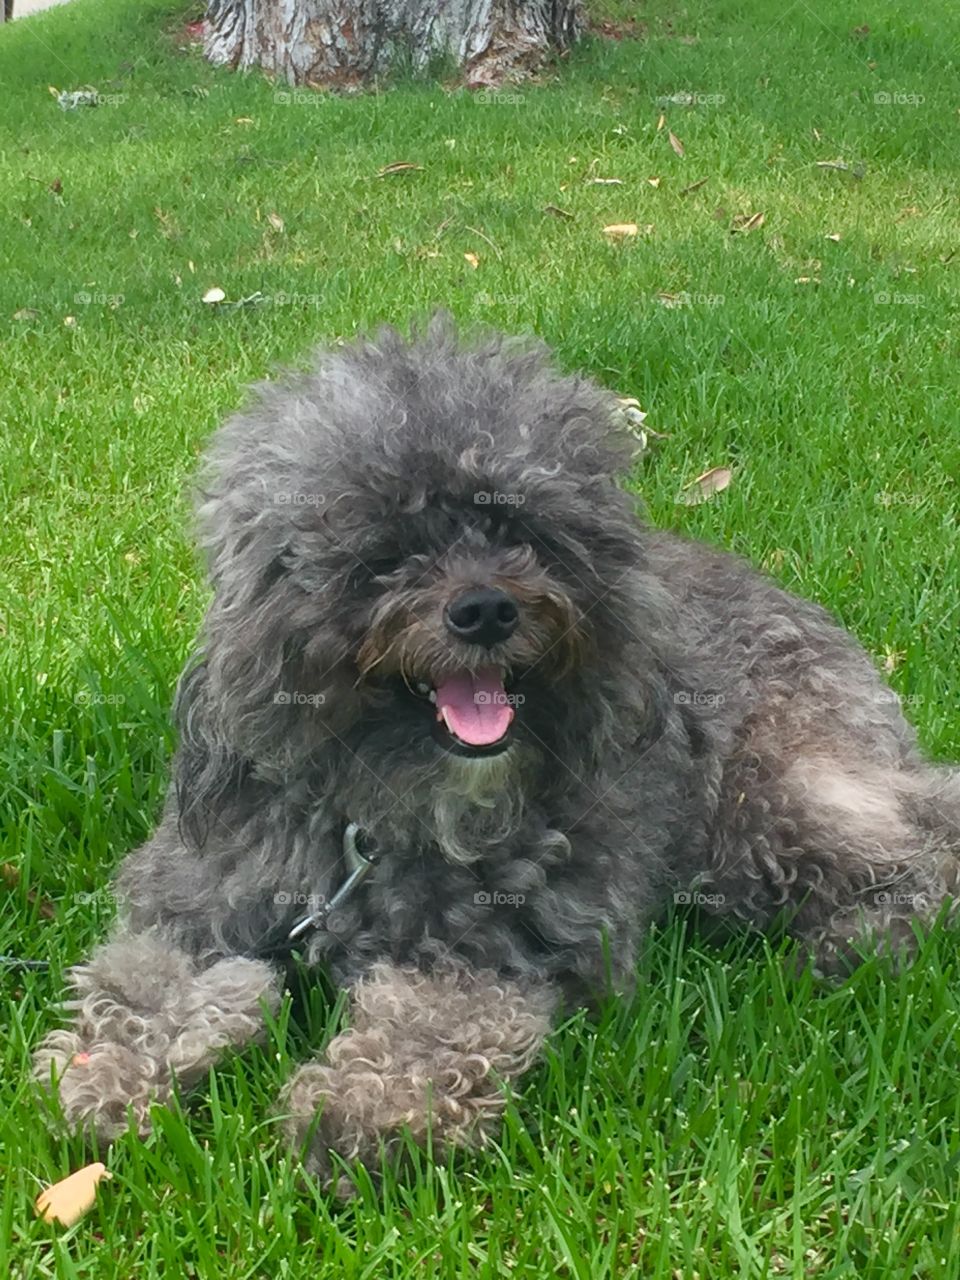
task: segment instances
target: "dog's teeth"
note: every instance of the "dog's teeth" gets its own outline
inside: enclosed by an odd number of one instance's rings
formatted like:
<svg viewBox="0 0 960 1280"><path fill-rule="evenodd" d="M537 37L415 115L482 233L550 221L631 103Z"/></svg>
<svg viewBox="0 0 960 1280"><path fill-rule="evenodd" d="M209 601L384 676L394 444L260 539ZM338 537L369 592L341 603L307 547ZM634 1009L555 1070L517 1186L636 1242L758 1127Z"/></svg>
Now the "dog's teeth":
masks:
<svg viewBox="0 0 960 1280"><path fill-rule="evenodd" d="M435 690L431 689L429 692L428 696L431 703L436 704L437 700L437 695Z"/></svg>

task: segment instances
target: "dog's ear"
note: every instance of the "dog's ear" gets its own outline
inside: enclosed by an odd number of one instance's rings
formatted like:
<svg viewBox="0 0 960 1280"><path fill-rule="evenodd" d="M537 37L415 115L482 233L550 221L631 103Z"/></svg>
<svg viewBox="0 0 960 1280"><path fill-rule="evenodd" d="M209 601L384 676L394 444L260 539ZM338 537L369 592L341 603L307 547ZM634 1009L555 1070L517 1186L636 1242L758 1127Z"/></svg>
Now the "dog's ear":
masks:
<svg viewBox="0 0 960 1280"><path fill-rule="evenodd" d="M181 837L188 846L199 849L205 842L212 823L219 819L232 798L237 797L251 767L228 742L210 693L210 677L205 659L187 669L179 684L173 714L179 731L179 744L174 767L174 783L177 801L178 827Z"/></svg>

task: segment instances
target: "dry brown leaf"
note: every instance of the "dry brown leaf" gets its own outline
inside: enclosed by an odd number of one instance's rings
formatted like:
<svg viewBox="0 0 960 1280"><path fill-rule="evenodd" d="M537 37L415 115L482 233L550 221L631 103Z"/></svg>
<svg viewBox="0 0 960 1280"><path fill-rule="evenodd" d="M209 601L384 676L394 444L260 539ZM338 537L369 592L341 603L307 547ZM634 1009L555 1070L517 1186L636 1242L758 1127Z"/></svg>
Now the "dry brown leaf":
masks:
<svg viewBox="0 0 960 1280"><path fill-rule="evenodd" d="M240 125L249 125L254 123L254 119L249 117L239 117L235 119L235 124Z"/></svg>
<svg viewBox="0 0 960 1280"><path fill-rule="evenodd" d="M663 114L661 114L657 122L656 128L657 132L661 131L664 126L666 122L666 116Z"/></svg>
<svg viewBox="0 0 960 1280"><path fill-rule="evenodd" d="M391 175L409 172L422 171L424 166L410 162L393 162L380 169L376 175L379 178Z"/></svg>
<svg viewBox="0 0 960 1280"><path fill-rule="evenodd" d="M616 178L608 178L594 177L586 180L586 185L623 185L623 180Z"/></svg>
<svg viewBox="0 0 960 1280"><path fill-rule="evenodd" d="M715 467L703 473L684 487L681 493L680 501L687 505L696 505L708 500L716 494L728 489L733 477L731 469L724 467Z"/></svg>
<svg viewBox="0 0 960 1280"><path fill-rule="evenodd" d="M463 254L465 259L474 270L478 269L480 261L477 255L471 252L468 252Z"/></svg>
<svg viewBox="0 0 960 1280"><path fill-rule="evenodd" d="M664 306L670 309L684 305L685 299L680 295L666 291L659 291L656 296L658 301Z"/></svg>
<svg viewBox="0 0 960 1280"><path fill-rule="evenodd" d="M836 233L831 233L824 236L827 240L835 243L840 242L841 238L840 234Z"/></svg>
<svg viewBox="0 0 960 1280"><path fill-rule="evenodd" d="M885 651L883 665L883 669L886 674L893 674L906 656L906 652L892 649L888 647Z"/></svg>
<svg viewBox="0 0 960 1280"><path fill-rule="evenodd" d="M689 195L703 187L707 183L709 179L705 177L691 184L680 191L679 194L682 197Z"/></svg>
<svg viewBox="0 0 960 1280"><path fill-rule="evenodd" d="M18 321L35 319L40 315L39 311L34 308L27 307L19 309L13 313L13 319Z"/></svg>
<svg viewBox="0 0 960 1280"><path fill-rule="evenodd" d="M736 233L738 232L745 233L760 227L764 224L765 218L763 212L758 212L751 215L738 215L734 217L730 232Z"/></svg>
<svg viewBox="0 0 960 1280"><path fill-rule="evenodd" d="M671 146L674 151L679 157L683 158L685 154L685 150L682 143L672 131L668 131L668 139Z"/></svg>
<svg viewBox="0 0 960 1280"><path fill-rule="evenodd" d="M637 235L639 231L638 225L634 223L621 223L619 224L611 224L603 228L603 233L612 239L621 239L633 237Z"/></svg>
<svg viewBox="0 0 960 1280"><path fill-rule="evenodd" d="M38 1215L48 1222L56 1222L69 1227L95 1204L97 1187L101 1181L113 1177L101 1161L86 1166L44 1190L36 1199L35 1208Z"/></svg>
<svg viewBox="0 0 960 1280"><path fill-rule="evenodd" d="M572 212L566 210L554 204L548 204L544 206L543 212L552 214L566 220L573 220L575 216Z"/></svg>
<svg viewBox="0 0 960 1280"><path fill-rule="evenodd" d="M278 232L283 232L285 227L284 221L279 215L274 212L271 212L267 214L267 219L270 225Z"/></svg>
<svg viewBox="0 0 960 1280"><path fill-rule="evenodd" d="M220 287L212 287L206 291L201 300L204 304L216 304L225 300L226 296L225 292Z"/></svg>
<svg viewBox="0 0 960 1280"><path fill-rule="evenodd" d="M658 175L657 177L651 177L647 179L648 184L655 188L659 188L661 183L661 179Z"/></svg>

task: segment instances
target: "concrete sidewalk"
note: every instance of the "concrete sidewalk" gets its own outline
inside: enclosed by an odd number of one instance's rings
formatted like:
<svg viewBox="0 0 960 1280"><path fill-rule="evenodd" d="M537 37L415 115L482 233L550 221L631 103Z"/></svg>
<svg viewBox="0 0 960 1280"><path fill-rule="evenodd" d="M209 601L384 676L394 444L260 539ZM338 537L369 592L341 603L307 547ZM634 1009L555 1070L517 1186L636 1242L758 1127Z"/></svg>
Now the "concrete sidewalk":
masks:
<svg viewBox="0 0 960 1280"><path fill-rule="evenodd" d="M32 13L47 9L55 5L67 2L67 0L14 0L14 19L28 16Z"/></svg>

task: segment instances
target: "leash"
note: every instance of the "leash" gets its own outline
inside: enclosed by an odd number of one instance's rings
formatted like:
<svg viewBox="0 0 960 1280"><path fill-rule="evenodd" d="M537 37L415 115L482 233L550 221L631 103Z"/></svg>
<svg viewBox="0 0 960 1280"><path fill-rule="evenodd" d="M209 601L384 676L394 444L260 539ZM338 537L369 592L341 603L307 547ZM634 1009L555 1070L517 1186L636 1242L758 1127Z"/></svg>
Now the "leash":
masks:
<svg viewBox="0 0 960 1280"><path fill-rule="evenodd" d="M357 823L349 823L344 830L343 841L343 857L349 869L349 875L331 898L293 925L287 936L287 943L295 943L313 930L326 928L329 916L349 898L368 877L380 860L380 855L372 850L365 853L361 846L362 831Z"/></svg>

